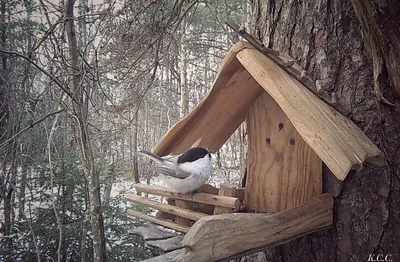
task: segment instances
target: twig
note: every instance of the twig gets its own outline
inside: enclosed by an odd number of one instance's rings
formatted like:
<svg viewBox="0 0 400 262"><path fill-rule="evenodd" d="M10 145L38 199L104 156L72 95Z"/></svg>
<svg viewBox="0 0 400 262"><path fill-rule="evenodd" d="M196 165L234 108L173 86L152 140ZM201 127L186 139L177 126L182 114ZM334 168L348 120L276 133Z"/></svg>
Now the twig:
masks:
<svg viewBox="0 0 400 262"><path fill-rule="evenodd" d="M50 174L51 195L52 201L52 205L53 209L56 219L59 231L59 239L57 251L57 261L60 262L61 260L61 252L63 236L63 232L62 223L56 207L56 199L54 192L54 176L55 178L52 161L51 147L53 136L57 128L56 126L60 115L57 115L53 123L49 134L48 137L47 149ZM45 127L45 128L47 132L47 128Z"/></svg>
<svg viewBox="0 0 400 262"><path fill-rule="evenodd" d="M32 123L23 129L21 130L9 139L0 144L0 148L1 148L9 143L19 136L35 126L36 125L42 122L48 118L49 117L60 113L64 111L65 110L64 108L50 113L49 113L41 118Z"/></svg>
<svg viewBox="0 0 400 262"><path fill-rule="evenodd" d="M305 71L300 72L293 67L287 66L287 62L281 57L279 52L268 48L263 45L259 40L255 38L244 30L245 29L240 29L238 25L230 21L224 22L232 29L249 42L253 46L269 58L295 79L301 83L308 89L316 95L321 97L317 92L317 88L315 82L311 80L305 75ZM331 105L332 103L324 99L325 102Z"/></svg>
<svg viewBox="0 0 400 262"><path fill-rule="evenodd" d="M229 33L227 29L224 25L224 24L219 17L210 6L206 0L205 3L206 6L214 17L219 24L221 26L225 33L232 42L233 45L235 42L234 38L233 40L232 38L233 38ZM236 41L239 39L237 38L235 39L237 39Z"/></svg>
<svg viewBox="0 0 400 262"><path fill-rule="evenodd" d="M255 38L253 36L246 32L244 28L239 28L239 26L233 22L231 21L226 21L225 24L227 25L245 39L252 45L260 51L265 54L272 54L278 56L279 56L279 51L276 51L266 47L262 44L262 42Z"/></svg>
<svg viewBox="0 0 400 262"><path fill-rule="evenodd" d="M65 86L61 83L53 76L29 58L26 56L17 52L4 50L0 49L0 53L3 53L20 57L26 60L33 65L43 73L46 75L60 87L73 101L79 104L74 97L72 93L69 92Z"/></svg>

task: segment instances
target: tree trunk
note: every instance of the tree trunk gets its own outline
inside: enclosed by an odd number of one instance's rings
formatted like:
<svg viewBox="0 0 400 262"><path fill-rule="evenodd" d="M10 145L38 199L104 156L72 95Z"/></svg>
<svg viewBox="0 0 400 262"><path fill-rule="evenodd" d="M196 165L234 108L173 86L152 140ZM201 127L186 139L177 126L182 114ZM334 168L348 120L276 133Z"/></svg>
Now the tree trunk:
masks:
<svg viewBox="0 0 400 262"><path fill-rule="evenodd" d="M107 176L107 178L104 183L105 183L103 197L102 205L105 207L108 207L111 199L112 186L117 176L115 169L114 156L111 156L112 160L112 161L108 169Z"/></svg>
<svg viewBox="0 0 400 262"><path fill-rule="evenodd" d="M20 220L24 219L25 215L25 196L26 184L27 172L27 167L25 163L21 163L21 170L19 178L19 183L18 200L19 204L18 205L18 220Z"/></svg>
<svg viewBox="0 0 400 262"><path fill-rule="evenodd" d="M379 101L383 101L374 90L374 67L369 53L360 30L360 23L357 17L363 17L362 10L354 10L350 0L335 1L321 0L299 1L266 1L252 0L252 34L260 38L267 47L287 53L299 62L313 80L320 80L325 93L331 100L337 110L350 117L370 139L374 141L386 155L389 163L389 167L378 167L368 164L359 172L351 172L343 183L343 187L339 195L335 198L334 211L334 223L331 229L315 233L279 247L264 251L269 261L376 261L377 256L381 254L395 261L400 249L400 214L399 210L400 202L400 141L399 132L400 128L399 99L395 95L393 83L395 78L390 78L387 69L389 63L384 64L380 75L379 88L383 97L396 104L396 108ZM390 0L379 5L381 12L374 12L376 20L381 21L385 18L387 28L398 28L399 5ZM366 0L369 6L376 6L373 0ZM400 50L394 50L391 55L400 54ZM392 50L400 45L390 45ZM364 28L368 22L363 21ZM399 55L395 61L400 61Z"/></svg>
<svg viewBox="0 0 400 262"><path fill-rule="evenodd" d="M140 183L140 180L138 166L138 160L137 156L138 146L138 135L139 129L138 131L139 119L138 117L139 113L139 109L138 107L135 111L135 121L133 131L133 144L131 148L131 153L133 150L134 155L133 159L133 163L134 179L135 183Z"/></svg>
<svg viewBox="0 0 400 262"><path fill-rule="evenodd" d="M8 105L9 101L7 92L8 90L5 84L7 83L7 55L1 52L0 81L0 112L1 116L0 123L0 142L6 141L8 137L3 135L8 132L9 114L10 114ZM7 172L6 167L6 161L5 156L7 151L5 149L9 147L0 148L0 160L2 171L1 169L2 174L0 177L0 204L5 198L7 181L5 176ZM0 4L1 13L0 20L0 43L1 47L6 46L7 37L6 32L6 1L2 0ZM4 222L0 222L0 230L4 232L6 226Z"/></svg>
<svg viewBox="0 0 400 262"><path fill-rule="evenodd" d="M132 110L134 115L133 119L134 121L135 122L130 124L129 138L130 156L130 164L129 162L130 167L133 171L134 181L136 183L140 183L140 179L139 175L138 164L137 154L138 148L138 135L139 129L138 131L139 117L139 109L140 105L136 105L137 107ZM131 119L131 112L129 112L129 119Z"/></svg>
<svg viewBox="0 0 400 262"><path fill-rule="evenodd" d="M189 108L188 92L187 79L187 43L186 36L185 21L183 21L182 25L183 29L181 41L179 61L180 79L180 116L181 120L188 112Z"/></svg>
<svg viewBox="0 0 400 262"><path fill-rule="evenodd" d="M68 0L65 7L66 13L66 26L70 60L72 71L72 82L71 86L74 94L73 109L79 132L79 136L81 151L83 159L84 173L87 185L88 183L90 216L93 239L93 260L97 262L102 262L106 261L106 253L104 228L102 212L99 175L95 168L95 164L91 144L88 121L88 98L85 94L90 93L87 89L85 93L85 87L89 89L90 87L82 81L79 69L78 54L79 49L78 48L76 30L74 20L74 6L75 0Z"/></svg>

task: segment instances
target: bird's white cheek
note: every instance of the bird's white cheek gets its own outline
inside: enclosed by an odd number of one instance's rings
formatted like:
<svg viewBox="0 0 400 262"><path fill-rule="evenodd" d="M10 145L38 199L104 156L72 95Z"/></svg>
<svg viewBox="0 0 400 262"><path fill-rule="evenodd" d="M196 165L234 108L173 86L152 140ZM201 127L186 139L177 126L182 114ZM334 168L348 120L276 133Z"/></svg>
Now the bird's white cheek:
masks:
<svg viewBox="0 0 400 262"><path fill-rule="evenodd" d="M191 173L210 173L211 171L211 161L206 157L197 160L193 162L184 163L179 165L179 166L184 172Z"/></svg>

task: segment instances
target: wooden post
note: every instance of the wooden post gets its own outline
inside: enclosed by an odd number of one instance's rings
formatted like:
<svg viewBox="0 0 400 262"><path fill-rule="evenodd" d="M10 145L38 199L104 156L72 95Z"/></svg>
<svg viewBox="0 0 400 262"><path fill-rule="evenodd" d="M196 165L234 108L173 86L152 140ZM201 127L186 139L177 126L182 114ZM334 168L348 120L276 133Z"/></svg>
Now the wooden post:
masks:
<svg viewBox="0 0 400 262"><path fill-rule="evenodd" d="M220 189L219 190L219 195L226 196L233 196L235 192L235 190L234 186L228 185L222 185ZM225 207L215 206L214 211L214 215L215 215L226 213L230 213L234 210L231 208Z"/></svg>
<svg viewBox="0 0 400 262"><path fill-rule="evenodd" d="M248 159L248 168L245 193L245 200L248 211L279 212L297 206L321 194L322 192L322 161L304 141L298 133L288 118L279 106L270 95L265 92L261 94L248 111L246 122L248 127L248 138L249 142Z"/></svg>
<svg viewBox="0 0 400 262"><path fill-rule="evenodd" d="M185 209L190 210L191 203L189 201L177 199L175 200L175 204L177 207ZM190 226L190 220L186 218L180 216L176 216L175 219L175 223L176 223L183 226Z"/></svg>

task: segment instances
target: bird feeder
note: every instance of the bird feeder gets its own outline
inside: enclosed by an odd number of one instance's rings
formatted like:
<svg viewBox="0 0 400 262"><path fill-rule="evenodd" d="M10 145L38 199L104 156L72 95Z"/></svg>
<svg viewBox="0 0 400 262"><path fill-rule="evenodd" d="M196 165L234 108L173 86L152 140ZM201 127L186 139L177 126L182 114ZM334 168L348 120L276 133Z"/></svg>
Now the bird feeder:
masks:
<svg viewBox="0 0 400 262"><path fill-rule="evenodd" d="M148 205L170 215L153 217L134 211L128 213L186 233L182 243L184 247L177 258L178 261L214 261L231 257L238 253L287 242L297 237L329 227L332 223L333 198L327 193L322 193L322 168L324 163L338 180L344 180L350 170L360 170L365 162L384 166L385 161L382 153L354 123L324 102L282 67L290 67L291 71L298 74L298 79L302 79L302 69L295 63L286 61L275 50L268 56L248 43L242 41L234 45L222 62L218 75L209 93L187 116L172 127L159 142L153 152L158 155L179 154L191 147L200 146L217 151L241 124L245 120L248 130L248 148L246 184L244 188L234 189L227 188L217 189L204 186L200 193L190 196L168 192L164 189L141 185L137 187L137 191L166 196L176 199L174 206L143 199L137 196L126 196L127 200ZM195 211L192 202L200 203ZM183 220L171 219L171 215Z"/></svg>

